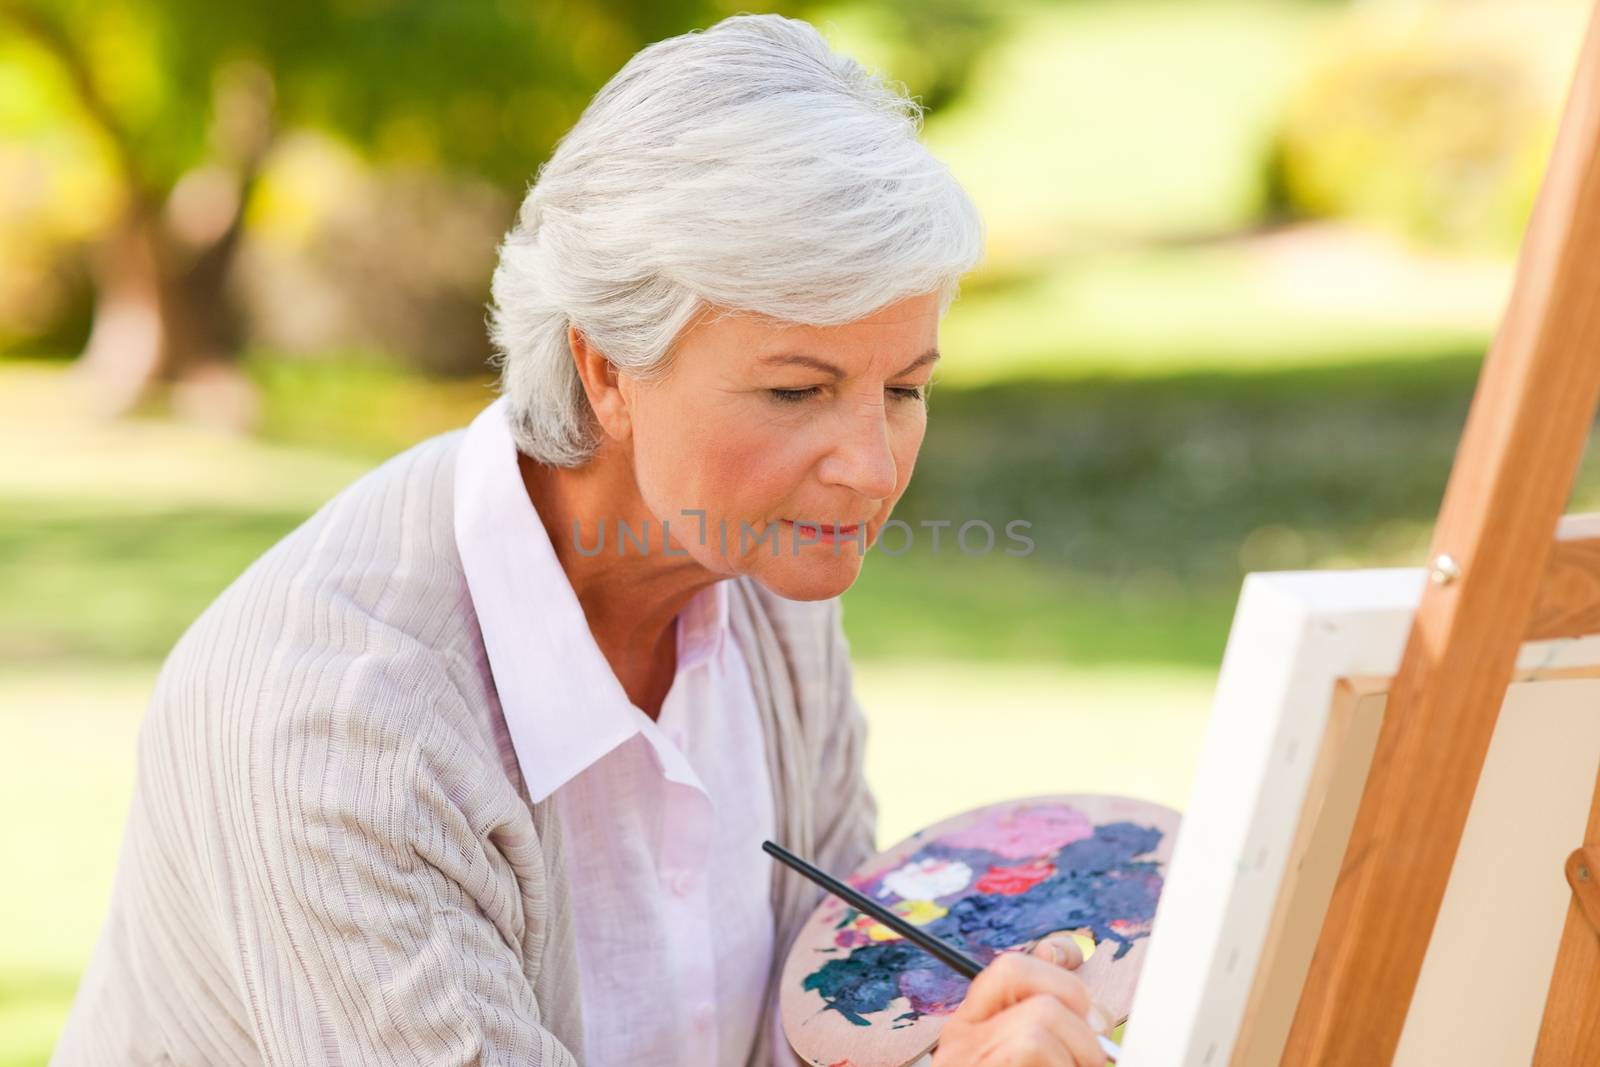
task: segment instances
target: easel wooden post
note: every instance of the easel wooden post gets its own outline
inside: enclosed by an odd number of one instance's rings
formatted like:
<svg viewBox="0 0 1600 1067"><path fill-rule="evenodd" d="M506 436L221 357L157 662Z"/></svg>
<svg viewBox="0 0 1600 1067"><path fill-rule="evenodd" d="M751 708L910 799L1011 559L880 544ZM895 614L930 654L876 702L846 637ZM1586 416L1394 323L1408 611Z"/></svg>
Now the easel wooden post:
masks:
<svg viewBox="0 0 1600 1067"><path fill-rule="evenodd" d="M1524 641L1600 633L1600 527L1591 516L1561 520L1600 399L1600 14L1591 18L1551 161L1523 245L1508 310L1481 373L1428 554L1433 566L1390 697L1373 763L1282 1061L1291 1065L1367 1067L1393 1058L1517 654ZM1600 936L1582 897L1575 893L1566 922L1534 1061L1541 1067L1600 1064ZM1600 847L1600 781L1595 798L1583 847ZM1581 881L1569 862L1575 888L1594 884L1600 869Z"/></svg>
<svg viewBox="0 0 1600 1067"><path fill-rule="evenodd" d="M1535 1054L1536 1065L1592 1063L1600 1044L1600 960L1600 867L1595 866L1600 854L1600 783L1597 788L1585 835L1586 844L1573 852L1565 871L1575 894L1569 907Z"/></svg>

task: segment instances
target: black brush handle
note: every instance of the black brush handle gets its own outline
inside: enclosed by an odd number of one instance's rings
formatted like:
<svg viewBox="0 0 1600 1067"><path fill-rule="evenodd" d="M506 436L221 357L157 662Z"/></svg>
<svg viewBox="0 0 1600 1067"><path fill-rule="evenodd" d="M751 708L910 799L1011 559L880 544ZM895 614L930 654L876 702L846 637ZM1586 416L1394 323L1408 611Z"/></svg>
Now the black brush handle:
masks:
<svg viewBox="0 0 1600 1067"><path fill-rule="evenodd" d="M982 965L955 947L912 924L894 912L771 841L764 841L762 846L764 851L858 910L872 917L968 979L974 979L982 969Z"/></svg>

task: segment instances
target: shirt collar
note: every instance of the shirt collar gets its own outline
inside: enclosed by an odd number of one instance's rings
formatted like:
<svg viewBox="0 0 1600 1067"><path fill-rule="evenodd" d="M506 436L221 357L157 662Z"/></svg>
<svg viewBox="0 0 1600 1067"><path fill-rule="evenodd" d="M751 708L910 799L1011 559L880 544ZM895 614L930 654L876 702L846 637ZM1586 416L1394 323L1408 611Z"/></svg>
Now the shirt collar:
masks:
<svg viewBox="0 0 1600 1067"><path fill-rule="evenodd" d="M667 779L704 789L682 752L627 696L598 645L521 478L504 396L485 407L466 430L456 463L454 524L458 549L496 689L530 798L539 803L591 764L638 733L647 736ZM680 672L716 653L728 630L728 591L720 581L694 598L676 620Z"/></svg>
<svg viewBox="0 0 1600 1067"><path fill-rule="evenodd" d="M727 637L729 626L728 588L726 581L720 581L695 596L678 616L677 627L678 669L682 671L698 666L719 653Z"/></svg>

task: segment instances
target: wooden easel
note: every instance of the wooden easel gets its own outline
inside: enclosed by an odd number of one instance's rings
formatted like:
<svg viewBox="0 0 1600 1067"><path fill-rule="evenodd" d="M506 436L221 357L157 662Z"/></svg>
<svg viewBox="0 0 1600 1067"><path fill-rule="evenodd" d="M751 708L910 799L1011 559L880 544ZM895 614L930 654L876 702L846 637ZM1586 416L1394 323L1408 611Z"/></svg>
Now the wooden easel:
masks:
<svg viewBox="0 0 1600 1067"><path fill-rule="evenodd" d="M1508 309L1483 367L1430 546L1430 582L1418 607L1354 825L1281 1062L1319 1067L1367 1067L1392 1061L1501 707L1523 642L1600 634L1600 515L1562 517L1600 398L1600 12L1598 7L1590 21L1550 164L1524 240ZM1540 1067L1600 1064L1600 774L1585 833L1564 869L1573 890L1533 1061ZM1464 1020L1464 1025L1493 1025L1493 1020Z"/></svg>

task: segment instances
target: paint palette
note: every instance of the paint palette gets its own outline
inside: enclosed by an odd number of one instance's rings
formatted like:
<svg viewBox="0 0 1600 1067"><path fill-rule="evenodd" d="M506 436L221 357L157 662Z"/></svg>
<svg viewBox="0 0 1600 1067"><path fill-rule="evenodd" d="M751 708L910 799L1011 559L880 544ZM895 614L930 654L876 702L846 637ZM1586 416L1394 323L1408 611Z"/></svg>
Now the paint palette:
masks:
<svg viewBox="0 0 1600 1067"><path fill-rule="evenodd" d="M1097 1003L1118 1023L1127 1018L1180 816L1166 807L1130 798L1094 795L1033 797L989 806L942 821L876 856L846 878L853 887L985 964L1006 950L1025 950L1047 934L1070 930L1086 953L1079 972ZM787 958L779 997L787 1040L805 1062L822 1067L905 1067L934 1046L945 1019L964 999L969 982L886 927L834 897L826 897L801 930Z"/></svg>

